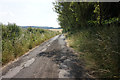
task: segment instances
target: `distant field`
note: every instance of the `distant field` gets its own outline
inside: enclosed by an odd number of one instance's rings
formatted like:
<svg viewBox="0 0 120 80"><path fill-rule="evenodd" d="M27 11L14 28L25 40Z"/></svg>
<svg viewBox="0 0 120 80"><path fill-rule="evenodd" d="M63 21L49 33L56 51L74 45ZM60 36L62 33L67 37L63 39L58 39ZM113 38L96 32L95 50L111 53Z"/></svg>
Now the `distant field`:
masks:
<svg viewBox="0 0 120 80"><path fill-rule="evenodd" d="M54 31L58 31L62 33L62 30L64 29L50 29L48 30Z"/></svg>

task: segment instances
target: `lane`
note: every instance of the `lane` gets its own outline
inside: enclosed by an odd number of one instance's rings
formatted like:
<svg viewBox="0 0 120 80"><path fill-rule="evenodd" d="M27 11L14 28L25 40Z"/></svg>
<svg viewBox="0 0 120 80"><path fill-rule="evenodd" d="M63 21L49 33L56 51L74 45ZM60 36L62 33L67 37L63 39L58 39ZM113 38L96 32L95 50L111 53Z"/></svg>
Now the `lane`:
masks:
<svg viewBox="0 0 120 80"><path fill-rule="evenodd" d="M79 78L83 77L84 72L83 74L82 71L83 71L82 67L79 64L80 62L75 54L73 54L73 51L66 46L65 38L63 34L62 35L58 35L51 39L43 43L39 46L33 50L19 58L18 60L12 63L3 69L2 76L4 78Z"/></svg>

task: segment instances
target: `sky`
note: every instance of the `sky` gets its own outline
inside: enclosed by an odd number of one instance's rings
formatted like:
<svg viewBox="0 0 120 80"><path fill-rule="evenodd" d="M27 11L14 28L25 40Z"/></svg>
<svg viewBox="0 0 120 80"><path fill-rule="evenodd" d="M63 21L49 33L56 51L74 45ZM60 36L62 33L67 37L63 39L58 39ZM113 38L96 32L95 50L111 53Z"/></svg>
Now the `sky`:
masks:
<svg viewBox="0 0 120 80"><path fill-rule="evenodd" d="M54 2L54 0L0 0L0 22L4 24L8 24L8 22L11 23L15 23L20 26L42 26L57 27L61 27L58 25L57 18L57 13L54 12L53 9L54 6L53 6L52 2Z"/></svg>

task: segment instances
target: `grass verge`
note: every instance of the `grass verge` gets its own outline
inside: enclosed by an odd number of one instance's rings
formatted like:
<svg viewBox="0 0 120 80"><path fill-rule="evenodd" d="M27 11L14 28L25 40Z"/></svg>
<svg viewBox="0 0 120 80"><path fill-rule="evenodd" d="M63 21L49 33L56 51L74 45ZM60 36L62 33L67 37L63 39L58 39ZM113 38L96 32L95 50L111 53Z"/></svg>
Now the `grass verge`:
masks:
<svg viewBox="0 0 120 80"><path fill-rule="evenodd" d="M81 52L84 54L79 54L79 57L85 61L85 68L89 73L89 74L99 78L120 78L120 63L119 65L120 59L120 41L119 43L120 37L120 27L116 26L112 26L108 27L101 27L91 28L83 30L80 31L72 34L67 34L67 38L69 43L69 46L75 49L78 53Z"/></svg>
<svg viewBox="0 0 120 80"><path fill-rule="evenodd" d="M18 26L14 24L2 25L1 23L0 27L2 27L2 65L4 65L9 62L22 55L28 51L36 46L40 45L40 44L46 40L47 40L59 34L58 32L55 32L47 30L32 28L30 27L26 29L25 28L21 28Z"/></svg>

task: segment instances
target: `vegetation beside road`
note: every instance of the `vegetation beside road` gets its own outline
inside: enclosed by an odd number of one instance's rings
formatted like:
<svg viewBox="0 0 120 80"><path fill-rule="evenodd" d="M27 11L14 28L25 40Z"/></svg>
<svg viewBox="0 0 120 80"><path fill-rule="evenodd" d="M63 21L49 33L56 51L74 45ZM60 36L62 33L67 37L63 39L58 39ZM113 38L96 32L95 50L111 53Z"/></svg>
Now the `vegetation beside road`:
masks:
<svg viewBox="0 0 120 80"><path fill-rule="evenodd" d="M10 61L11 61L27 52L28 51L36 46L40 45L40 44L46 40L51 38L56 35L60 33L56 32L55 32L47 30L35 28L30 28L32 27L26 28L22 28L14 24L10 24L6 25L0 24L0 27L2 27L2 64L4 65Z"/></svg>
<svg viewBox="0 0 120 80"><path fill-rule="evenodd" d="M59 15L58 14L58 19L59 23L63 29L63 32L67 34L66 36L69 42L69 45L72 47L79 53L80 59L84 59L85 63L85 68L88 72L91 75L95 77L102 78L120 78L120 63L119 65L120 59L120 17L119 2L113 3L107 2L109 3L101 2L92 3L82 2L56 2L55 4L54 2L55 10Z"/></svg>
<svg viewBox="0 0 120 80"><path fill-rule="evenodd" d="M120 63L119 65L120 59L120 50L119 52L120 45L119 47L120 43L118 41L120 38L118 38L118 34L120 33L120 27L113 27L115 26L109 28L105 28L101 30L99 27L95 29L95 31L94 33L91 29L83 30L81 31L70 35L69 33L67 36L67 38L69 42L69 46L75 49L79 54L80 59L84 59L85 63L85 68L88 72L89 70L89 74L97 77L119 77L119 71ZM79 53L80 52L82 53Z"/></svg>

